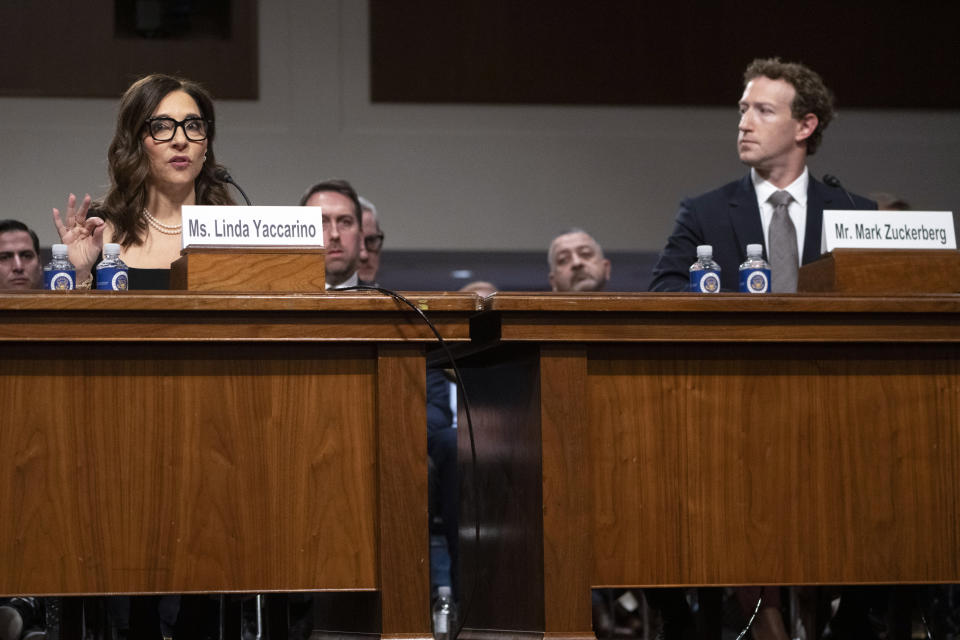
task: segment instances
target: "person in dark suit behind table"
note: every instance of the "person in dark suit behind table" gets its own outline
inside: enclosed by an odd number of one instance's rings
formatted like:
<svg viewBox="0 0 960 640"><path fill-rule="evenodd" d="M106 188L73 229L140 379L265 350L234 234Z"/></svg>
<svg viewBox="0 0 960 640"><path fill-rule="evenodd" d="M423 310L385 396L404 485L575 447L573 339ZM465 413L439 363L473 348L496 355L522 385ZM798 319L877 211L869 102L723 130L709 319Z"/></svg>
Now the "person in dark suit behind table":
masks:
<svg viewBox="0 0 960 640"><path fill-rule="evenodd" d="M651 291L686 291L689 287L689 267L696 259L696 246L702 244L713 245L713 257L721 266L721 288L734 291L738 290L738 265L746 259L746 244L763 243L765 256L773 267L773 292L795 292L795 281L778 282L777 261L790 257L770 252L771 230L777 207L774 203L781 192L786 192L789 220L784 223L791 228L797 247L798 266L813 261L821 254L822 214L824 209L877 209L875 202L851 194L855 208L841 188L827 186L812 177L807 167L807 158L815 153L822 141L822 135L834 115L832 94L817 73L802 64L788 63L773 58L753 60L744 73L745 88L739 103L740 116L737 145L740 160L750 168L748 175L708 193L682 201L676 217L676 225L652 272Z"/></svg>

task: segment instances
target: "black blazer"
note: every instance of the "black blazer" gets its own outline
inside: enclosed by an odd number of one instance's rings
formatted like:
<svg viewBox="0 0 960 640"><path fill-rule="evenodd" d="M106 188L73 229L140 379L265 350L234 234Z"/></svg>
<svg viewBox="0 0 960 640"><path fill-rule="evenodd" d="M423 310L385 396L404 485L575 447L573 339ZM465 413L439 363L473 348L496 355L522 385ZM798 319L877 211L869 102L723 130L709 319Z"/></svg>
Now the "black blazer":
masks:
<svg viewBox="0 0 960 640"><path fill-rule="evenodd" d="M676 216L676 225L653 270L649 291L689 291L689 267L696 259L696 246L703 244L713 245L714 259L721 267L721 289L727 291L737 291L739 284L738 266L746 260L746 244L765 244L756 194L751 177L748 173L744 178L697 197L684 199ZM850 209L850 203L842 189L829 187L811 177L809 177L805 237L801 264L809 263L820 256L822 228L822 213L824 209ZM858 209L877 209L876 202L851 194Z"/></svg>

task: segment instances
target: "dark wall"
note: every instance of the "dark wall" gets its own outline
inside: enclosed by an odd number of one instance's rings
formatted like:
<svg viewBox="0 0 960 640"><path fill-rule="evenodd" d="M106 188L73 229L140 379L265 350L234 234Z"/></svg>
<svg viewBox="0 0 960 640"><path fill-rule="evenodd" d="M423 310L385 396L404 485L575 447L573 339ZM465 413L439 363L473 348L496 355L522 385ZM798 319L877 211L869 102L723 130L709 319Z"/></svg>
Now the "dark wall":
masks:
<svg viewBox="0 0 960 640"><path fill-rule="evenodd" d="M255 99L259 96L257 0L183 0L156 2L135 2L131 0L90 0L80 3L57 0L4 0L0 5L0 24L4 27L0 47L0 96L117 97L136 79L149 73L160 72L183 76L203 83L217 99Z"/></svg>
<svg viewBox="0 0 960 640"><path fill-rule="evenodd" d="M953 81L960 71L960 40L955 33L955 22L944 14L951 3L839 3L822 0L794 3L695 2L690 0L656 3L627 0L552 0L548 3L507 0L370 0L372 100L379 102L501 103L623 105L736 105L742 71L752 58L775 56L807 64L822 74L843 107L960 107L960 83Z"/></svg>

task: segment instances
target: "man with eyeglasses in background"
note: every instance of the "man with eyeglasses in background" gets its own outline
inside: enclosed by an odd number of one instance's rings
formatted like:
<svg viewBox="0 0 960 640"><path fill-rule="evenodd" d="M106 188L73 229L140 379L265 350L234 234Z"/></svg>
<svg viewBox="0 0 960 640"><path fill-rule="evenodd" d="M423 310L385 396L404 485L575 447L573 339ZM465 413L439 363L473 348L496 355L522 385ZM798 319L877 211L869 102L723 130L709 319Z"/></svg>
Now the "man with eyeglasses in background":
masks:
<svg viewBox="0 0 960 640"><path fill-rule="evenodd" d="M359 200L362 210L362 238L359 256L359 265L358 272L360 283L375 285L380 262L380 254L385 236L379 225L379 219L375 204L360 195Z"/></svg>

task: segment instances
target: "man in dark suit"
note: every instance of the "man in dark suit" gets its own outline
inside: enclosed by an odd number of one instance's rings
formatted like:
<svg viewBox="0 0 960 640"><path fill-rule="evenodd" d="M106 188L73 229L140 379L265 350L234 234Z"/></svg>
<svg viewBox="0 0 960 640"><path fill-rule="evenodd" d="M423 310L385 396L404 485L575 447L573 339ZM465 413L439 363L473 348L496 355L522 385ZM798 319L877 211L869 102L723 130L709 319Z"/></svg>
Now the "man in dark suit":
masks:
<svg viewBox="0 0 960 640"><path fill-rule="evenodd" d="M359 281L358 273L362 243L362 207L355 189L345 180L334 179L321 182L310 187L301 198L300 206L321 206L323 238L326 250L325 261L326 288L336 290L367 283Z"/></svg>
<svg viewBox="0 0 960 640"><path fill-rule="evenodd" d="M753 60L744 73L745 88L739 104L741 114L737 144L739 158L751 169L748 175L708 193L684 200L676 217L676 225L654 268L650 291L689 291L689 266L696 261L696 246L703 244L713 245L713 258L721 265L721 288L733 291L738 290L738 267L746 258L746 245L755 243L764 245L764 255L773 267L773 292L795 292L795 281L778 282L777 259L791 259L767 250L772 246L780 246L776 239L788 236L796 245L795 259L802 265L814 260L821 254L822 214L824 209L849 209L853 206L842 188L826 186L812 177L807 168L807 157L817 150L825 130L834 114L832 94L817 73L802 64L786 63L775 58ZM781 236L779 229L771 235L771 224L776 228L777 201L782 196L789 220L784 221L790 235ZM876 209L876 203L858 196L851 196L857 209Z"/></svg>

